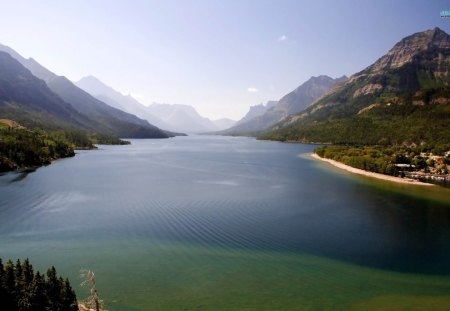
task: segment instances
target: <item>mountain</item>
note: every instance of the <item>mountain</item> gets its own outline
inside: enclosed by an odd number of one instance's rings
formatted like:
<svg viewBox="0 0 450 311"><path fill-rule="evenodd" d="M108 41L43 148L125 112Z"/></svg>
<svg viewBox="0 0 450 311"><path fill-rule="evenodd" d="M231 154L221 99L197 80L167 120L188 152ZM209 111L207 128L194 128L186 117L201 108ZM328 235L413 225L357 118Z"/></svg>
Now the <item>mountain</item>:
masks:
<svg viewBox="0 0 450 311"><path fill-rule="evenodd" d="M130 95L124 95L105 84L94 76L87 76L75 83L80 88L103 102L104 102L111 106L135 115L143 119L160 128L169 129L169 125L159 118L150 113L146 106L145 106L139 102Z"/></svg>
<svg viewBox="0 0 450 311"><path fill-rule="evenodd" d="M116 101L119 106L115 108L123 108L119 101L126 100L126 96L123 95L119 92L115 90L111 87L105 84L97 78L91 75L82 78L77 82L74 83L80 88L94 96L102 95L107 96Z"/></svg>
<svg viewBox="0 0 450 311"><path fill-rule="evenodd" d="M233 127L227 130L222 132L222 134L229 135L254 135L254 134L265 130L279 122L288 116L294 114L303 110L310 105L316 100L328 92L331 88L347 79L345 76L336 79L323 75L316 77L312 77L294 90L281 98L278 102L269 102L266 106L256 106L257 112L252 112L252 108L246 116ZM267 109L260 115L257 114L265 108ZM274 105L270 108L266 108L269 104ZM257 116L250 117L252 114Z"/></svg>
<svg viewBox="0 0 450 311"><path fill-rule="evenodd" d="M306 108L317 99L328 92L335 85L349 79L345 76L334 79L325 75L321 75L316 77L312 77L296 89L281 98L273 110L286 116L300 112Z"/></svg>
<svg viewBox="0 0 450 311"><path fill-rule="evenodd" d="M363 70L351 76L349 80L335 88L304 111L288 117L273 128L263 138L309 142L326 142L346 144L374 144L385 145L418 144L448 145L450 141L450 36L439 28L416 33L401 40L385 55Z"/></svg>
<svg viewBox="0 0 450 311"><path fill-rule="evenodd" d="M218 130L215 124L209 119L201 116L192 106L175 104L162 104L154 103L147 107L151 114L164 121L168 125L170 130L192 133L198 133L214 131Z"/></svg>
<svg viewBox="0 0 450 311"><path fill-rule="evenodd" d="M103 83L98 79L92 76L88 76L75 83L77 86L99 99L112 106L134 114L161 128L177 132L183 132L198 133L221 129L221 127L216 125L213 121L203 117L198 114L193 107L186 105L152 104L148 108L129 95L124 95Z"/></svg>
<svg viewBox="0 0 450 311"><path fill-rule="evenodd" d="M236 121L228 118L220 118L222 119L212 120L212 121L215 126L218 130L224 130L229 128L235 125L236 123Z"/></svg>
<svg viewBox="0 0 450 311"><path fill-rule="evenodd" d="M37 77L47 82L54 78L55 75L50 71L42 66L38 63L32 58L26 59L19 54L14 50L7 46L0 44L0 51L6 52L7 53L22 64L22 65L28 69Z"/></svg>
<svg viewBox="0 0 450 311"><path fill-rule="evenodd" d="M15 60L28 69L27 77L31 74L40 79L41 82L36 82L41 88L43 82L47 87L46 92L50 91L57 100L65 103L64 107L68 104L72 109L70 113L64 116L58 115L58 122L46 114L39 123L44 124L46 119L51 123L63 123L70 124L78 129L92 131L121 137L138 138L168 138L169 134L150 124L147 121L140 119L133 115L112 107L100 101L77 87L65 77L58 76L47 69L32 59L26 59L10 48L0 44L0 51L4 51L13 57ZM34 108L45 108L45 113L54 113L51 103L37 100L27 100L26 102ZM10 92L21 92L19 81L15 80L15 85L10 83ZM10 69L13 67L17 67L17 63L12 63L8 60ZM78 113L74 116L73 109ZM63 104L59 104L54 107L60 107ZM24 120L22 123L26 124L28 121ZM20 110L15 112L20 115ZM34 87L35 92L39 91ZM13 116L12 119L20 116ZM31 99L33 94L29 94ZM22 104L22 108L27 107Z"/></svg>
<svg viewBox="0 0 450 311"><path fill-rule="evenodd" d="M2 117L13 120L27 127L34 127L57 128L63 127L68 128L85 128L88 130L94 130L95 124L88 118L80 113L54 93L50 89L43 80L36 77L16 60L7 53L0 51L0 113Z"/></svg>
<svg viewBox="0 0 450 311"><path fill-rule="evenodd" d="M267 111L272 108L275 107L278 102L276 101L269 101L265 104L261 103L262 104L251 106L250 108L246 115L243 118L236 122L235 126L237 126L247 122L253 119L262 115Z"/></svg>

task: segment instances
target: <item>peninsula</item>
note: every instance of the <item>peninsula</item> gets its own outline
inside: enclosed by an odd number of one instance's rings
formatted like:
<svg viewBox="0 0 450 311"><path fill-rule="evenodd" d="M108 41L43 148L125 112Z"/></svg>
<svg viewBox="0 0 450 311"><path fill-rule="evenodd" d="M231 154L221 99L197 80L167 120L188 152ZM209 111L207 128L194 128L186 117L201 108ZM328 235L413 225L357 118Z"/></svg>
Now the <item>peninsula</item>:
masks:
<svg viewBox="0 0 450 311"><path fill-rule="evenodd" d="M387 175L368 171L350 166L334 160L320 157L320 156L312 152L311 157L318 160L326 162L338 168L346 171L352 173L369 177L384 180L398 183L415 185L428 186L433 186L433 184L429 183L422 182L415 179L392 176Z"/></svg>

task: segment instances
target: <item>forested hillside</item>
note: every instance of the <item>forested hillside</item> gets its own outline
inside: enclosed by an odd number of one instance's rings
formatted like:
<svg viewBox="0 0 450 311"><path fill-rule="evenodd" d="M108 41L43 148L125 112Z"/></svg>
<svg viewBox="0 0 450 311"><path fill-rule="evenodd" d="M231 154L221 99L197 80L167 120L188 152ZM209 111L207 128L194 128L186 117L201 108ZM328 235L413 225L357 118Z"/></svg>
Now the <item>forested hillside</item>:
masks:
<svg viewBox="0 0 450 311"><path fill-rule="evenodd" d="M385 55L376 62L362 71L354 75L343 85L327 94L306 110L283 120L261 137L274 140L361 145L423 145L440 152L450 150L450 36L438 28L435 29L417 33L405 38L398 43Z"/></svg>

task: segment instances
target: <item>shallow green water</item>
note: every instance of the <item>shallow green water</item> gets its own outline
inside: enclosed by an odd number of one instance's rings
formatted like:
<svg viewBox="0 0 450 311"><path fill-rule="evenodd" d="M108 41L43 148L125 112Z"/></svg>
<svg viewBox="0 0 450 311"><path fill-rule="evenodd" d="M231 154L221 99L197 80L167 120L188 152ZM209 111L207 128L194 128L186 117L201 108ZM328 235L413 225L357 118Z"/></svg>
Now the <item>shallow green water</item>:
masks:
<svg viewBox="0 0 450 311"><path fill-rule="evenodd" d="M89 268L96 272L100 292L110 310L284 310L367 309L445 309L450 307L450 189L405 186L354 176L308 158L313 146L284 144L239 138L207 137L181 137L176 139L134 141L131 146L105 147L98 151L81 152L74 158L60 161L26 176L8 174L0 178L0 257L5 258L29 257L40 270L54 264L59 272L69 276L76 288L78 269ZM86 293L77 289L79 299Z"/></svg>

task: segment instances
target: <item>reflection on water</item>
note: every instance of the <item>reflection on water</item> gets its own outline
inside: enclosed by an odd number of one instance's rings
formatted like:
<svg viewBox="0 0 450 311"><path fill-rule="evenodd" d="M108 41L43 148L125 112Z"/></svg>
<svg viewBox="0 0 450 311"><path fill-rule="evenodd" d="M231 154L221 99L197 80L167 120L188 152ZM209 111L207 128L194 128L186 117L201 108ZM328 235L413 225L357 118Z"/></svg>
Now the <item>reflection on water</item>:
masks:
<svg viewBox="0 0 450 311"><path fill-rule="evenodd" d="M17 172L1 173L0 174L0 179L3 179L2 183L7 182L11 183L21 181L26 178L29 174L34 172L38 169L36 167L32 167L32 168L23 169L23 170Z"/></svg>

